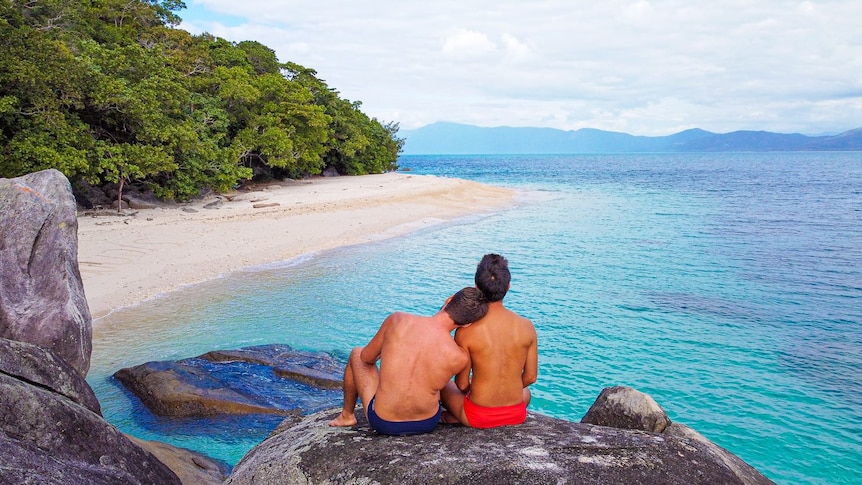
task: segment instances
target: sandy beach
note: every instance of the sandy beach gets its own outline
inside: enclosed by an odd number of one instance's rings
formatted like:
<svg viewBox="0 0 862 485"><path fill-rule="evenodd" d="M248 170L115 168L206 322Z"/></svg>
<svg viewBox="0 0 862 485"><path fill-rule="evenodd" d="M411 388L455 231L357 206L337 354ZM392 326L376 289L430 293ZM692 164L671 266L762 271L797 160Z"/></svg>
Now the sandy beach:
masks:
<svg viewBox="0 0 862 485"><path fill-rule="evenodd" d="M320 178L298 181L273 182L226 194L209 196L186 204L167 204L155 208L123 210L123 215L83 212L78 215L79 265L91 313L95 320L117 308L135 304L180 287L214 278L244 268L285 260L308 253L390 237L467 215L502 209L513 204L514 191L463 180L398 172L378 175Z"/></svg>

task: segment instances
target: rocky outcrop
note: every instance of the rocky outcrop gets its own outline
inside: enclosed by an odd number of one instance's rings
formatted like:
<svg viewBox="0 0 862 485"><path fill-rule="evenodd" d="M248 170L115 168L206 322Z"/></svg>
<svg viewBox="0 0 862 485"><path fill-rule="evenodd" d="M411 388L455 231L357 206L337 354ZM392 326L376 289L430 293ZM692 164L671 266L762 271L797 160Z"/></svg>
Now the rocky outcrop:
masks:
<svg viewBox="0 0 862 485"><path fill-rule="evenodd" d="M91 344L91 320L77 264L77 223L74 200L67 180L57 171L49 170L14 179L0 179L0 309L0 466L0 483L79 484L180 484L177 475L151 453L137 445L102 418L99 403L85 379L90 364Z"/></svg>
<svg viewBox="0 0 862 485"><path fill-rule="evenodd" d="M176 417L200 417L224 414L275 414L286 415L308 411L308 406L317 406L319 411L321 401L332 406L341 395L341 378L344 364L325 353L296 351L285 345L274 344L233 350L213 351L197 357L175 361L151 362L117 371L114 376L156 415ZM296 383L303 384L307 387L298 387Z"/></svg>
<svg viewBox="0 0 862 485"><path fill-rule="evenodd" d="M772 482L738 458L679 424L673 433L658 433L563 421L531 412L523 425L483 430L441 424L432 434L404 437L382 436L371 431L361 411L357 410L358 425L352 428L331 428L328 423L340 410L332 409L299 419L290 417L263 442L248 453L235 467L226 484L327 483L376 483L380 484L413 483L436 484L515 483L566 483L589 484L627 483L696 484L768 484Z"/></svg>
<svg viewBox="0 0 862 485"><path fill-rule="evenodd" d="M4 372L0 376L0 434L0 483L105 484L138 483L165 484L180 484L175 474L151 454L135 445L97 413L72 399L52 390L51 386L42 386Z"/></svg>
<svg viewBox="0 0 862 485"><path fill-rule="evenodd" d="M89 369L91 348L91 319L80 276L77 259L77 229L76 204L69 182L58 170L45 170L13 179L0 179L0 227L3 233L0 242L0 337L35 344L53 351L85 376Z"/></svg>

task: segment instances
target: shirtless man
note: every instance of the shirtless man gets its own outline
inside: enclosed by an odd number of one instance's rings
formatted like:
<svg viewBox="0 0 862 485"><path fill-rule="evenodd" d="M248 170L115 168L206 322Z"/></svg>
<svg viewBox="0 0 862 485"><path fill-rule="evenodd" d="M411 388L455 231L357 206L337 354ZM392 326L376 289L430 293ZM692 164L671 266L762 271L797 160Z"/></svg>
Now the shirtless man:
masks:
<svg viewBox="0 0 862 485"><path fill-rule="evenodd" d="M456 329L455 342L467 351L470 364L456 375L454 382L450 381L441 393L443 404L448 412L447 421L477 428L489 428L523 423L526 418L526 409L531 397L528 386L536 381L538 362L536 331L531 321L505 308L502 301L509 288L510 276L507 259L497 254L487 254L478 265L475 277L476 285L486 297L489 306L486 316L468 328Z"/></svg>
<svg viewBox="0 0 862 485"><path fill-rule="evenodd" d="M330 422L330 426L352 426L356 424L355 409L357 398L361 400L370 425L377 433L392 435L405 435L431 432L441 418L440 391L453 376L468 365L468 354L454 342L450 333L457 328L464 328L487 313L487 304L480 290L469 286L454 294L434 316L426 317L400 312L393 313L385 319L377 333L366 346L352 349L344 374L344 401L342 411L338 417ZM376 364L379 359L380 365L379 371Z"/></svg>

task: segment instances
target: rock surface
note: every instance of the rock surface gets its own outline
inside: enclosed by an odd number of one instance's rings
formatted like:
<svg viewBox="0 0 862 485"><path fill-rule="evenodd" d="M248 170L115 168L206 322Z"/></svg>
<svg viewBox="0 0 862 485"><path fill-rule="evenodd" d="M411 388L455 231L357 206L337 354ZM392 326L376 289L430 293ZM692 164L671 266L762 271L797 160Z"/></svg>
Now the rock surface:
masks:
<svg viewBox="0 0 862 485"><path fill-rule="evenodd" d="M12 179L0 179L0 275L3 287L0 293L0 337L35 344L52 350L85 376L89 370L91 347L91 319L78 267L76 202L68 180L58 170L47 170Z"/></svg>
<svg viewBox="0 0 862 485"><path fill-rule="evenodd" d="M176 361L150 362L118 371L113 375L150 410L159 416L186 417L200 417L224 414L274 414L287 415L299 412L315 411L333 405L341 396L341 376L344 364L321 352L312 353L294 350L285 345L274 344L240 349L209 352L198 357Z"/></svg>
<svg viewBox="0 0 862 485"><path fill-rule="evenodd" d="M50 390L0 372L0 450L0 483L105 484L139 483L164 484L180 484L178 477L151 454L138 447L96 413L72 400Z"/></svg>
<svg viewBox="0 0 862 485"><path fill-rule="evenodd" d="M0 338L0 373L28 384L53 392L78 404L98 415L101 415L101 407L92 389L83 377L65 361L50 350L25 342L18 342L6 339Z"/></svg>
<svg viewBox="0 0 862 485"><path fill-rule="evenodd" d="M324 483L387 484L405 483L446 484L572 483L581 484L637 483L656 484L768 484L772 482L740 459L700 436L682 431L665 434L570 422L530 412L523 425L483 430L441 424L433 433L406 437L381 436L371 431L361 411L357 410L358 425L352 428L331 428L327 423L340 412L333 408L298 420L289 418L263 442L248 453L235 467L226 484Z"/></svg>
<svg viewBox="0 0 862 485"><path fill-rule="evenodd" d="M172 446L161 442L141 440L132 436L126 435L130 440L143 449L151 453L170 468L178 477L183 485L209 485L222 484L229 474L231 468L226 464L189 450Z"/></svg>
<svg viewBox="0 0 862 485"><path fill-rule="evenodd" d="M305 352L295 350L286 345L274 344L268 345L248 347L236 350L223 350L207 352L199 357L214 362L242 362L255 363L272 368L276 375L304 383L322 389L342 389L343 370L345 363L335 359L323 352Z"/></svg>

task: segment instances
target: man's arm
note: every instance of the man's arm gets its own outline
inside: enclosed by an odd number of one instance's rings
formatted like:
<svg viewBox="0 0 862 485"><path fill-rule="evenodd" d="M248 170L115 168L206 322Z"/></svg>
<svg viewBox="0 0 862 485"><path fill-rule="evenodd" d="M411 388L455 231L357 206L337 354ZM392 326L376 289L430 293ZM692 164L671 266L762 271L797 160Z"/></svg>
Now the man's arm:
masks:
<svg viewBox="0 0 862 485"><path fill-rule="evenodd" d="M526 387L536 382L538 370L538 361L537 338L534 327L532 330L532 340L528 349L524 368L522 374L522 383L524 387Z"/></svg>
<svg viewBox="0 0 862 485"><path fill-rule="evenodd" d="M381 325L376 334L362 350L360 354L360 360L367 364L374 364L379 360L381 353L386 331L391 326L393 321L397 318L396 313L393 313L388 316Z"/></svg>

